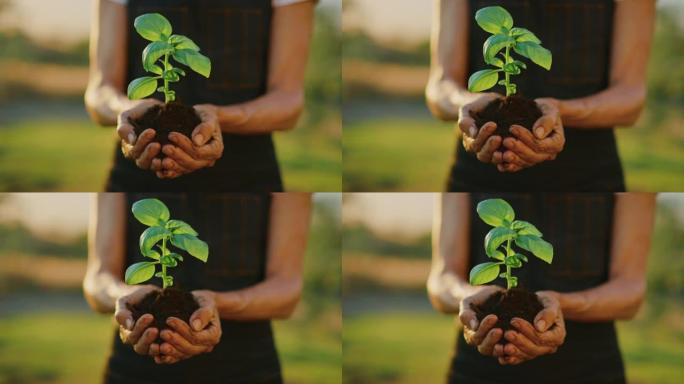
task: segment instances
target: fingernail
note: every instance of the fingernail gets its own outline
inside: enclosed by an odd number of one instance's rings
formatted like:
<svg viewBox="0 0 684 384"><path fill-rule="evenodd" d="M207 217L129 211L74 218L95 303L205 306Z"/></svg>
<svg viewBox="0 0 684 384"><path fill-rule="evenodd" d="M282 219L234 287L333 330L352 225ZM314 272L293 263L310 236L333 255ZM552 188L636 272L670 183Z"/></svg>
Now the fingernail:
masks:
<svg viewBox="0 0 684 384"><path fill-rule="evenodd" d="M201 321L199 319L195 319L192 323L193 327L196 331L200 331L201 329Z"/></svg>
<svg viewBox="0 0 684 384"><path fill-rule="evenodd" d="M473 319L473 320L470 321L470 328L474 330L475 329L477 328L477 321Z"/></svg>
<svg viewBox="0 0 684 384"><path fill-rule="evenodd" d="M126 329L131 330L133 325L133 323L131 319L127 319L125 323L125 325Z"/></svg>
<svg viewBox="0 0 684 384"><path fill-rule="evenodd" d="M537 323L537 329L540 331L544 331L544 330L546 326L546 322L543 320L539 320Z"/></svg>
<svg viewBox="0 0 684 384"><path fill-rule="evenodd" d="M196 145L200 145L202 144L204 139L202 135L201 134L197 134L196 136L195 134L194 140Z"/></svg>
<svg viewBox="0 0 684 384"><path fill-rule="evenodd" d="M133 133L129 133L128 138L129 145L130 144L134 144L135 140L135 134Z"/></svg>
<svg viewBox="0 0 684 384"><path fill-rule="evenodd" d="M167 325L173 325L173 319L169 318L166 320Z"/></svg>
<svg viewBox="0 0 684 384"><path fill-rule="evenodd" d="M542 127L538 127L535 131L536 135L538 138L542 138L544 133L544 131Z"/></svg>

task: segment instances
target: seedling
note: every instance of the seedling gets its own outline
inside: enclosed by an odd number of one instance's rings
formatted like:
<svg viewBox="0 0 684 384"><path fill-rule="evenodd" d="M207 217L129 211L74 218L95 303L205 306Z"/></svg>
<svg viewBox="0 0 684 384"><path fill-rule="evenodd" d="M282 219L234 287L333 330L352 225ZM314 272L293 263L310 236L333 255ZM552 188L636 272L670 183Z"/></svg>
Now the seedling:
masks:
<svg viewBox="0 0 684 384"><path fill-rule="evenodd" d="M484 61L498 69L485 69L473 73L468 80L468 90L472 92L479 92L490 89L497 84L505 86L506 90L506 96L511 96L517 92L517 86L510 81L511 76L518 75L527 67L525 63L519 60L515 60L511 55L511 49L522 56L545 69L550 70L552 62L552 56L550 51L541 46L541 41L534 33L524 28L513 27L513 18L507 10L499 6L489 6L476 11L475 19L478 25L487 32L493 34L485 42L483 48ZM499 72L504 72L504 79L499 80Z"/></svg>
<svg viewBox="0 0 684 384"><path fill-rule="evenodd" d="M163 289L173 285L173 277L167 274L167 269L176 267L179 261L183 261L183 256L176 252L172 252L169 247L169 243L205 263L208 258L208 244L197 238L198 233L188 224L180 220L170 219L170 212L164 203L156 199L144 199L133 203L132 212L136 219L149 227L141 234L139 242L140 250L143 255L153 260L135 263L128 267L125 273L125 283L130 284L138 284L146 281L155 276L162 279ZM155 273L157 264L161 266L161 270Z"/></svg>
<svg viewBox="0 0 684 384"><path fill-rule="evenodd" d="M170 89L169 84L180 81L181 76L187 76L183 69L174 67L170 61L171 57L179 63L187 66L200 75L209 78L211 71L211 60L200 53L200 49L192 40L185 36L172 34L172 27L169 21L163 16L157 13L139 15L134 22L134 26L137 32L145 39L152 42L144 50L142 54L143 69L156 76L148 76L135 79L129 84L127 92L129 99L134 100L145 98L156 91L164 93L166 103L174 101L176 97L174 91ZM158 87L159 80L163 80L163 86Z"/></svg>
<svg viewBox="0 0 684 384"><path fill-rule="evenodd" d="M486 262L475 266L470 272L469 280L471 285L481 285L491 282L498 277L505 278L507 283L507 290L517 286L518 282L517 278L512 275L512 269L522 267L523 262L529 261L526 256L515 250L514 245L529 252L545 262L551 264L553 257L553 248L551 244L542 239L542 233L531 223L520 220L515 220L515 212L508 202L502 199L489 199L480 202L477 206L477 213L484 222L494 228L489 231L485 238L484 245L488 257L498 261L494 262ZM500 268L503 264L506 268L504 273L500 273Z"/></svg>

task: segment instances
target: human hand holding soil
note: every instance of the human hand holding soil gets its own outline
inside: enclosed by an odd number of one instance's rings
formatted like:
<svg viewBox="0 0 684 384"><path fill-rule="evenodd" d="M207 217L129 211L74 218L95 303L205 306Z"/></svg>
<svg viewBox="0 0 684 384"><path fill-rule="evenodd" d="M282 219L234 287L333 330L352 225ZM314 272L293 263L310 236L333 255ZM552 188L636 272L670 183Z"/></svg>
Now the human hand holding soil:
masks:
<svg viewBox="0 0 684 384"><path fill-rule="evenodd" d="M130 286L130 291L118 298L116 302L114 318L119 325L119 332L121 340L125 344L132 345L135 352L142 355L148 355L150 346L158 336L158 329L154 327L150 327L153 323L154 319L151 314L146 314L134 321L132 312L130 310L130 305L136 304L142 300L145 296L152 292L161 290L153 285L138 285L136 286Z"/></svg>
<svg viewBox="0 0 684 384"><path fill-rule="evenodd" d="M198 105L194 107L202 122L192 131L192 140L186 136L175 132L170 133L168 137L172 144L163 145L162 151L167 157L161 160L160 166L155 169L157 177L171 179L207 167L211 167L222 156L224 148L221 127L218 120L218 107L211 105Z"/></svg>
<svg viewBox="0 0 684 384"><path fill-rule="evenodd" d="M501 339L504 331L500 328L494 328L498 320L496 315L492 314L488 315L479 322L476 313L472 308L483 303L493 294L498 291L503 291L503 288L493 285L477 286L474 294L469 295L463 298L459 306L459 318L463 326L464 338L469 345L476 347L481 354L489 356L494 356L494 348Z"/></svg>
<svg viewBox="0 0 684 384"><path fill-rule="evenodd" d="M200 354L211 352L216 344L220 342L222 332L220 320L215 302L215 293L207 290L201 290L191 292L200 306L190 317L190 324L175 317L167 318L167 324L170 329L162 330L160 336L163 341L161 345L153 344L150 349L150 354L157 364L173 364Z"/></svg>
<svg viewBox="0 0 684 384"><path fill-rule="evenodd" d="M563 150L565 142L563 123L559 113L558 100L550 98L541 98L534 100L543 114L534 124L531 131L519 125L512 125L510 130L514 137L508 137L503 140L504 151L502 157L503 162L497 165L497 169L501 172L516 172L548 160L553 160Z"/></svg>
<svg viewBox="0 0 684 384"><path fill-rule="evenodd" d="M562 311L558 299L558 293L551 291L540 291L536 294L544 309L537 314L534 320L534 326L527 321L517 317L511 320L511 325L516 329L505 331L504 338L509 343L495 345L494 354L501 365L516 365L543 355L554 353L564 343L566 332Z"/></svg>
<svg viewBox="0 0 684 384"><path fill-rule="evenodd" d="M475 100L462 106L459 111L459 119L457 124L463 136L462 141L466 151L476 154L478 160L486 163L490 163L495 161L494 157L502 143L502 138L498 135L493 135L497 129L497 125L491 121L484 124L478 129L475 120L475 114L485 108L491 102L502 97L501 95L494 93L484 93L479 95ZM501 156L499 152L499 163Z"/></svg>
<svg viewBox="0 0 684 384"><path fill-rule="evenodd" d="M153 160L160 152L162 146L158 143L153 141L156 135L155 129L146 129L137 136L135 132L135 128L131 121L144 115L148 109L155 105L159 105L162 103L154 99L146 99L144 100L130 101L130 107L119 114L117 126L117 133L121 139L122 151L125 157L134 161L139 168L147 170L151 168Z"/></svg>

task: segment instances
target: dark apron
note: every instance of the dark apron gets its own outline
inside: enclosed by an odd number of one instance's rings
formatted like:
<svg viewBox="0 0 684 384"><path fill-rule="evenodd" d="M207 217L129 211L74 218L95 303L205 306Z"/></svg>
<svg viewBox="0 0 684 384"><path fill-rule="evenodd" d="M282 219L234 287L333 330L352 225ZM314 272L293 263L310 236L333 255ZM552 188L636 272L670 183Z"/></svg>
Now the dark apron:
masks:
<svg viewBox="0 0 684 384"><path fill-rule="evenodd" d="M614 8L614 0L469 0L471 16L476 10L489 5L502 5L512 14L515 26L524 27L534 32L553 55L553 64L551 70L547 71L523 58L528 64L528 69L511 79L518 87L518 93L528 98L549 97L567 99L583 97L600 92L608 87ZM514 173L500 173L494 165L480 162L474 154L466 152L459 137L456 148L455 163L451 169L447 186L448 191L486 192L491 191L564 191L568 192L591 191L601 192L625 190L623 172L618 153L613 129L581 129L565 126L566 143L563 151L558 154L557 158ZM488 35L471 18L470 28L468 74L487 67L482 56L482 46ZM497 85L494 91L505 94L503 87Z"/></svg>
<svg viewBox="0 0 684 384"><path fill-rule="evenodd" d="M250 194L168 194L153 196L160 199L169 207L172 217L188 222L198 231L200 238L209 243L210 255L207 264L187 255L178 267L172 268L170 273L174 278L174 286L187 290L206 289L217 291L236 290L251 286L263 281L265 275L267 239L270 208L270 196ZM211 353L199 355L172 365L156 365L151 357L137 355L130 345L124 345L118 335L118 330L114 333L112 353L108 361L105 379L106 384L169 383L251 383L282 383L280 365L274 342L270 321L236 321L222 320L222 340ZM135 194L127 196L126 265L143 260L139 250L138 239L145 227L134 219L129 209L132 203L147 196ZM159 285L159 278L152 278L151 283Z"/></svg>
<svg viewBox="0 0 684 384"><path fill-rule="evenodd" d="M141 62L142 51L149 42L138 35L133 26L134 18L147 12L159 12L169 19L176 34L186 35L195 41L212 61L212 72L209 80L187 69L187 76L171 87L177 94L177 99L187 105L205 104L228 105L245 102L262 96L266 91L267 83L272 11L271 0L131 0L128 9L129 34L128 47L128 68L127 81L146 75ZM133 161L124 158L120 145L116 145L114 163L106 189L110 191L153 192L259 192L282 191L283 187L271 134L253 135L237 135L223 133L224 151L222 156L213 167L199 170L172 180L159 180L153 172L139 169ZM157 93L153 96L163 101L162 95Z"/></svg>
<svg viewBox="0 0 684 384"><path fill-rule="evenodd" d="M518 218L534 223L554 247L554 262L549 265L527 253L529 262L514 272L519 280L519 285L531 291L548 290L567 292L583 290L595 287L607 281L610 267L610 246L612 237L614 196L610 194L585 194L495 195L473 194L471 198L471 257L469 269L475 265L490 260L484 252L483 240L490 227L478 218L475 208L479 201L496 196L501 197L510 202ZM618 344L614 322L599 322L583 323L566 320L567 336L564 343L555 354L542 356L515 366L501 366L495 358L481 355L475 348L466 344L461 330L458 334L456 350L449 374L449 383L557 383L562 384L625 383L624 368ZM494 283L506 287L500 278Z"/></svg>

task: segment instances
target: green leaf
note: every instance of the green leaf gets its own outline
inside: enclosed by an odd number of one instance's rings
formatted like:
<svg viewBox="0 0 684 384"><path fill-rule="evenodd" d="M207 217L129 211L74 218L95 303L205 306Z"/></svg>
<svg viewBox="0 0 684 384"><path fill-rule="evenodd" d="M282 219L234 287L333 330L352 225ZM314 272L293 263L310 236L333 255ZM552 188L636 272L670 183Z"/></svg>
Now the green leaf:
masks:
<svg viewBox="0 0 684 384"><path fill-rule="evenodd" d="M166 225L166 228L170 230L174 234L189 234L195 236L199 235L189 224L183 221L179 220L169 220Z"/></svg>
<svg viewBox="0 0 684 384"><path fill-rule="evenodd" d="M494 259L502 261L506 260L504 255L503 252L496 250L490 255L489 256Z"/></svg>
<svg viewBox="0 0 684 384"><path fill-rule="evenodd" d="M172 32L172 27L169 21L165 17L158 13L147 13L149 14L144 14L137 17L134 22L134 26L137 32L144 38L150 41L159 41L168 39Z"/></svg>
<svg viewBox="0 0 684 384"><path fill-rule="evenodd" d="M528 260L526 256L520 253L517 253L512 256L519 258L522 262L527 262Z"/></svg>
<svg viewBox="0 0 684 384"><path fill-rule="evenodd" d="M158 42L153 42L147 45L142 54L143 66L148 72L152 72L152 66L161 58L168 53L173 52L174 48L166 42L162 41L156 41Z"/></svg>
<svg viewBox="0 0 684 384"><path fill-rule="evenodd" d="M144 256L151 258L155 260L160 260L160 253L152 249Z"/></svg>
<svg viewBox="0 0 684 384"><path fill-rule="evenodd" d="M503 49L508 45L515 42L512 38L506 35L500 34L496 34L489 37L485 42L483 46L483 55L485 63L491 64L496 55Z"/></svg>
<svg viewBox="0 0 684 384"><path fill-rule="evenodd" d="M527 67L525 63L521 61L517 60L514 60L512 63L516 65L522 69L526 69Z"/></svg>
<svg viewBox="0 0 684 384"><path fill-rule="evenodd" d="M528 222L521 220L515 220L511 225L511 229L515 230L519 235L532 235L540 237L544 235L534 226L534 225Z"/></svg>
<svg viewBox="0 0 684 384"><path fill-rule="evenodd" d="M507 225L515 220L515 213L509 203L502 199L488 199L478 203L476 210L481 219L486 223L494 227Z"/></svg>
<svg viewBox="0 0 684 384"><path fill-rule="evenodd" d="M529 58L533 62L538 65L547 70L550 70L552 63L552 55L550 51L538 44L533 42L523 42L517 43L514 47L515 52L523 56Z"/></svg>
<svg viewBox="0 0 684 384"><path fill-rule="evenodd" d="M513 18L507 10L499 6L490 6L478 10L475 15L475 20L480 27L487 32L494 34L500 33L508 30L513 27Z"/></svg>
<svg viewBox="0 0 684 384"><path fill-rule="evenodd" d="M181 76L186 76L186 72L180 68L173 68L170 70L176 73Z"/></svg>
<svg viewBox="0 0 684 384"><path fill-rule="evenodd" d="M154 64L150 66L149 71L153 73L158 75L162 75L163 73L163 69L159 66Z"/></svg>
<svg viewBox="0 0 684 384"><path fill-rule="evenodd" d="M137 100L142 99L154 93L157 87L157 78L153 77L142 77L132 81L129 85L127 91L128 98L132 100Z"/></svg>
<svg viewBox="0 0 684 384"><path fill-rule="evenodd" d="M141 253L146 256L152 252L157 252L153 250L154 245L161 240L166 236L170 235L170 232L163 227L155 226L146 229L140 236L139 244Z"/></svg>
<svg viewBox="0 0 684 384"><path fill-rule="evenodd" d="M199 74L207 78L209 78L211 71L211 62L209 58L205 56L200 53L190 49L182 49L176 50L173 54L174 59L182 64L186 65Z"/></svg>
<svg viewBox="0 0 684 384"><path fill-rule="evenodd" d="M518 42L533 42L537 44L541 44L541 40L537 38L535 34L528 30L524 28L515 27L511 29L509 34Z"/></svg>
<svg viewBox="0 0 684 384"><path fill-rule="evenodd" d="M179 261L183 261L183 256L177 253L169 253L168 256L170 256L174 258Z"/></svg>
<svg viewBox="0 0 684 384"><path fill-rule="evenodd" d="M167 267L176 267L178 264L177 260L173 257L170 255L165 255L161 257L161 264Z"/></svg>
<svg viewBox="0 0 684 384"><path fill-rule="evenodd" d="M516 257L514 255L512 256L506 257L504 261L505 265L509 266L513 268L519 268L523 265L522 264L521 260Z"/></svg>
<svg viewBox="0 0 684 384"><path fill-rule="evenodd" d="M510 239L514 239L518 234L514 231L504 227L495 227L489 231L485 238L484 244L487 255L493 257L499 246Z"/></svg>
<svg viewBox="0 0 684 384"><path fill-rule="evenodd" d="M173 234L171 237L171 243L175 246L186 251L191 255L196 258L204 262L206 262L208 258L208 245L203 241L199 239L194 236L187 234Z"/></svg>
<svg viewBox="0 0 684 384"><path fill-rule="evenodd" d="M516 65L513 63L509 63L504 65L504 72L514 75L517 75L521 73L521 69Z"/></svg>
<svg viewBox="0 0 684 384"><path fill-rule="evenodd" d="M511 276L510 280L510 284L511 288L516 287L518 284L518 278L514 276Z"/></svg>
<svg viewBox="0 0 684 384"><path fill-rule="evenodd" d="M178 82L180 79L180 77L176 72L172 71L166 71L164 74L164 79L170 82Z"/></svg>
<svg viewBox="0 0 684 384"><path fill-rule="evenodd" d="M549 243L537 236L531 235L521 235L523 236L518 236L515 240L516 245L532 253L533 255L547 263L551 264L553 259L553 246Z"/></svg>
<svg viewBox="0 0 684 384"><path fill-rule="evenodd" d="M498 73L502 70L496 70L486 69L478 71L471 75L468 81L468 90L471 92L478 92L486 90L491 88L495 85L498 80Z"/></svg>
<svg viewBox="0 0 684 384"><path fill-rule="evenodd" d="M503 60L497 57L493 57L489 63L490 64L495 66L499 68L503 68L504 64Z"/></svg>
<svg viewBox="0 0 684 384"><path fill-rule="evenodd" d="M179 35L173 35L169 38L168 42L173 45L177 49L188 49L199 52L200 48L189 38L185 36Z"/></svg>
<svg viewBox="0 0 684 384"><path fill-rule="evenodd" d="M170 212L164 203L157 199L150 198L137 201L132 206L132 212L138 221L148 226L162 226L170 219Z"/></svg>
<svg viewBox="0 0 684 384"><path fill-rule="evenodd" d="M481 264L477 265L470 271L469 280L470 284L475 285L480 285L485 284L492 281L498 277L500 270L500 263L486 262Z"/></svg>
<svg viewBox="0 0 684 384"><path fill-rule="evenodd" d="M141 283L146 281L153 277L155 270L155 262L139 262L129 266L125 272L125 280L126 284L132 285Z"/></svg>

